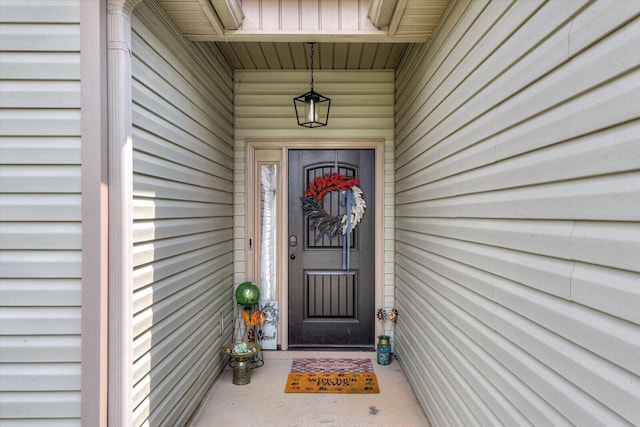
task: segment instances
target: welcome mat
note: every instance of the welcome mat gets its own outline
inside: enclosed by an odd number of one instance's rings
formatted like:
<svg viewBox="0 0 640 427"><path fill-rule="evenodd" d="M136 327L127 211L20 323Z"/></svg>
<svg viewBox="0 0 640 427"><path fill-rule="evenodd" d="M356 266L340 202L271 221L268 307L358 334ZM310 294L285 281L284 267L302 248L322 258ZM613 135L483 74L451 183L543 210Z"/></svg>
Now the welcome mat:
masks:
<svg viewBox="0 0 640 427"><path fill-rule="evenodd" d="M327 393L352 394L379 393L379 387L370 359L315 359L309 358L299 359L293 359L291 372L288 376L285 393Z"/></svg>

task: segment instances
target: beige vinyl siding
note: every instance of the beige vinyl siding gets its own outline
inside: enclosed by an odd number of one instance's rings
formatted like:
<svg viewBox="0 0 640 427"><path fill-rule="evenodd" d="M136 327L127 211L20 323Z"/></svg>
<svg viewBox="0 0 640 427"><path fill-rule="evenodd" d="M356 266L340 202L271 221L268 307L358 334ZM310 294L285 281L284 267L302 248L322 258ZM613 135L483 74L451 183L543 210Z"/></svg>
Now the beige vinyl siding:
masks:
<svg viewBox="0 0 640 427"><path fill-rule="evenodd" d="M0 7L0 425L67 426L80 425L81 343L81 262L80 83L79 1L51 2L1 1Z"/></svg>
<svg viewBox="0 0 640 427"><path fill-rule="evenodd" d="M309 91L310 71L241 71L235 70L235 179L234 184L235 270L235 283L246 281L244 253L246 240L245 222L245 141L250 140L272 139L279 140L313 140L336 141L352 139L384 139L384 230L384 306L393 306L393 265L394 261L393 242L394 210L393 206L394 178L393 154L394 142L394 71L335 71L315 70L314 75L315 91L332 99L328 127L310 129L298 126L293 105L293 97Z"/></svg>
<svg viewBox="0 0 640 427"><path fill-rule="evenodd" d="M433 425L640 425L640 160L640 2L492 2L460 1L455 4L431 45L411 47L397 71L396 124L396 291L401 320L397 324L397 354Z"/></svg>
<svg viewBox="0 0 640 427"><path fill-rule="evenodd" d="M232 72L214 46L188 42L179 36L153 3L145 2L136 8L132 21L133 69L134 225L134 320L134 360L133 373L134 425L185 425L225 363L219 348L232 338L229 326L220 336L220 322L224 316L226 326L232 324L232 274L233 223L232 216L233 142L232 112L233 100Z"/></svg>

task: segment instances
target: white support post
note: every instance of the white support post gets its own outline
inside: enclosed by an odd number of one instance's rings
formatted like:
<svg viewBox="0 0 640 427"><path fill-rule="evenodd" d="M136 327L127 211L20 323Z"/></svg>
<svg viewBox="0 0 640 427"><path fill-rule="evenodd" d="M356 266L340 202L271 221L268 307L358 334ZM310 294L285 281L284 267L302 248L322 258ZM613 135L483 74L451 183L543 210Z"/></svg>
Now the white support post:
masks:
<svg viewBox="0 0 640 427"><path fill-rule="evenodd" d="M132 99L131 50L131 13L139 0L108 0L107 5L108 116L109 200L109 373L108 422L109 426L128 426L132 425L133 405L133 327L133 311L132 304L133 288L132 175L133 171L132 158Z"/></svg>

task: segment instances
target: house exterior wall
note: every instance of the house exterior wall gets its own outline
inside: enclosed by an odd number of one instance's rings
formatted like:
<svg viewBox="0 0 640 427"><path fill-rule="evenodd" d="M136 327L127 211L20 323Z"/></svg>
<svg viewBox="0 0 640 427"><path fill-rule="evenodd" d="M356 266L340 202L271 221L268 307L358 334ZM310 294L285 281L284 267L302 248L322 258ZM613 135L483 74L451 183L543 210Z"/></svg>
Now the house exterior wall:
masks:
<svg viewBox="0 0 640 427"><path fill-rule="evenodd" d="M133 425L185 425L226 363L219 347L231 340L231 328L227 327L221 335L221 322L232 325L233 228L232 212L233 190L233 73L214 46L186 41L179 35L153 2L144 2L135 8L132 19L133 129L133 229L134 237L133 352Z"/></svg>
<svg viewBox="0 0 640 427"><path fill-rule="evenodd" d="M497 2L457 1L430 46L413 46L397 71L396 120L396 294L400 314L397 330L397 355L433 425L640 425L640 168L640 2Z"/></svg>
<svg viewBox="0 0 640 427"><path fill-rule="evenodd" d="M2 1L0 5L0 329L0 425L80 425L81 379L81 173L80 111L80 1L43 2Z"/></svg>
<svg viewBox="0 0 640 427"><path fill-rule="evenodd" d="M384 140L384 217L383 221L384 245L384 294L381 299L384 306L392 306L394 301L393 284L394 242L393 238L394 214L393 202L394 182L393 152L394 146L394 71L334 71L316 70L314 74L315 90L332 99L328 127L309 129L297 125L292 99L309 90L310 75L309 71L234 71L235 85L234 216L234 284L247 280L244 252L247 245L245 205L245 141L266 139L285 141L318 140L317 148L321 148L321 141L338 141L351 139L374 140Z"/></svg>

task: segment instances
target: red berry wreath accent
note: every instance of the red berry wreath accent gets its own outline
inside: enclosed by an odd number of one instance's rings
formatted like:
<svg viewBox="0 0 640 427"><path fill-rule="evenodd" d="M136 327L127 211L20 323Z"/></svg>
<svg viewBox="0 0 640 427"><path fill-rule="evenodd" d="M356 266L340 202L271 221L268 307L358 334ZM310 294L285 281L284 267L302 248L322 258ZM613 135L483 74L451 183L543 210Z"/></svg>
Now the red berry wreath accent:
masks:
<svg viewBox="0 0 640 427"><path fill-rule="evenodd" d="M343 235L354 229L363 217L366 206L361 188L359 186L359 180L356 178L339 174L327 174L308 183L308 188L303 199L303 210L306 217L312 219L311 226L317 230L318 234L317 239L326 233L332 240L337 234ZM346 204L351 206L351 210L348 214L337 216L332 216L325 211L323 205L323 197L333 191L340 191L346 198L351 197L351 203ZM349 214L352 218L347 218Z"/></svg>

